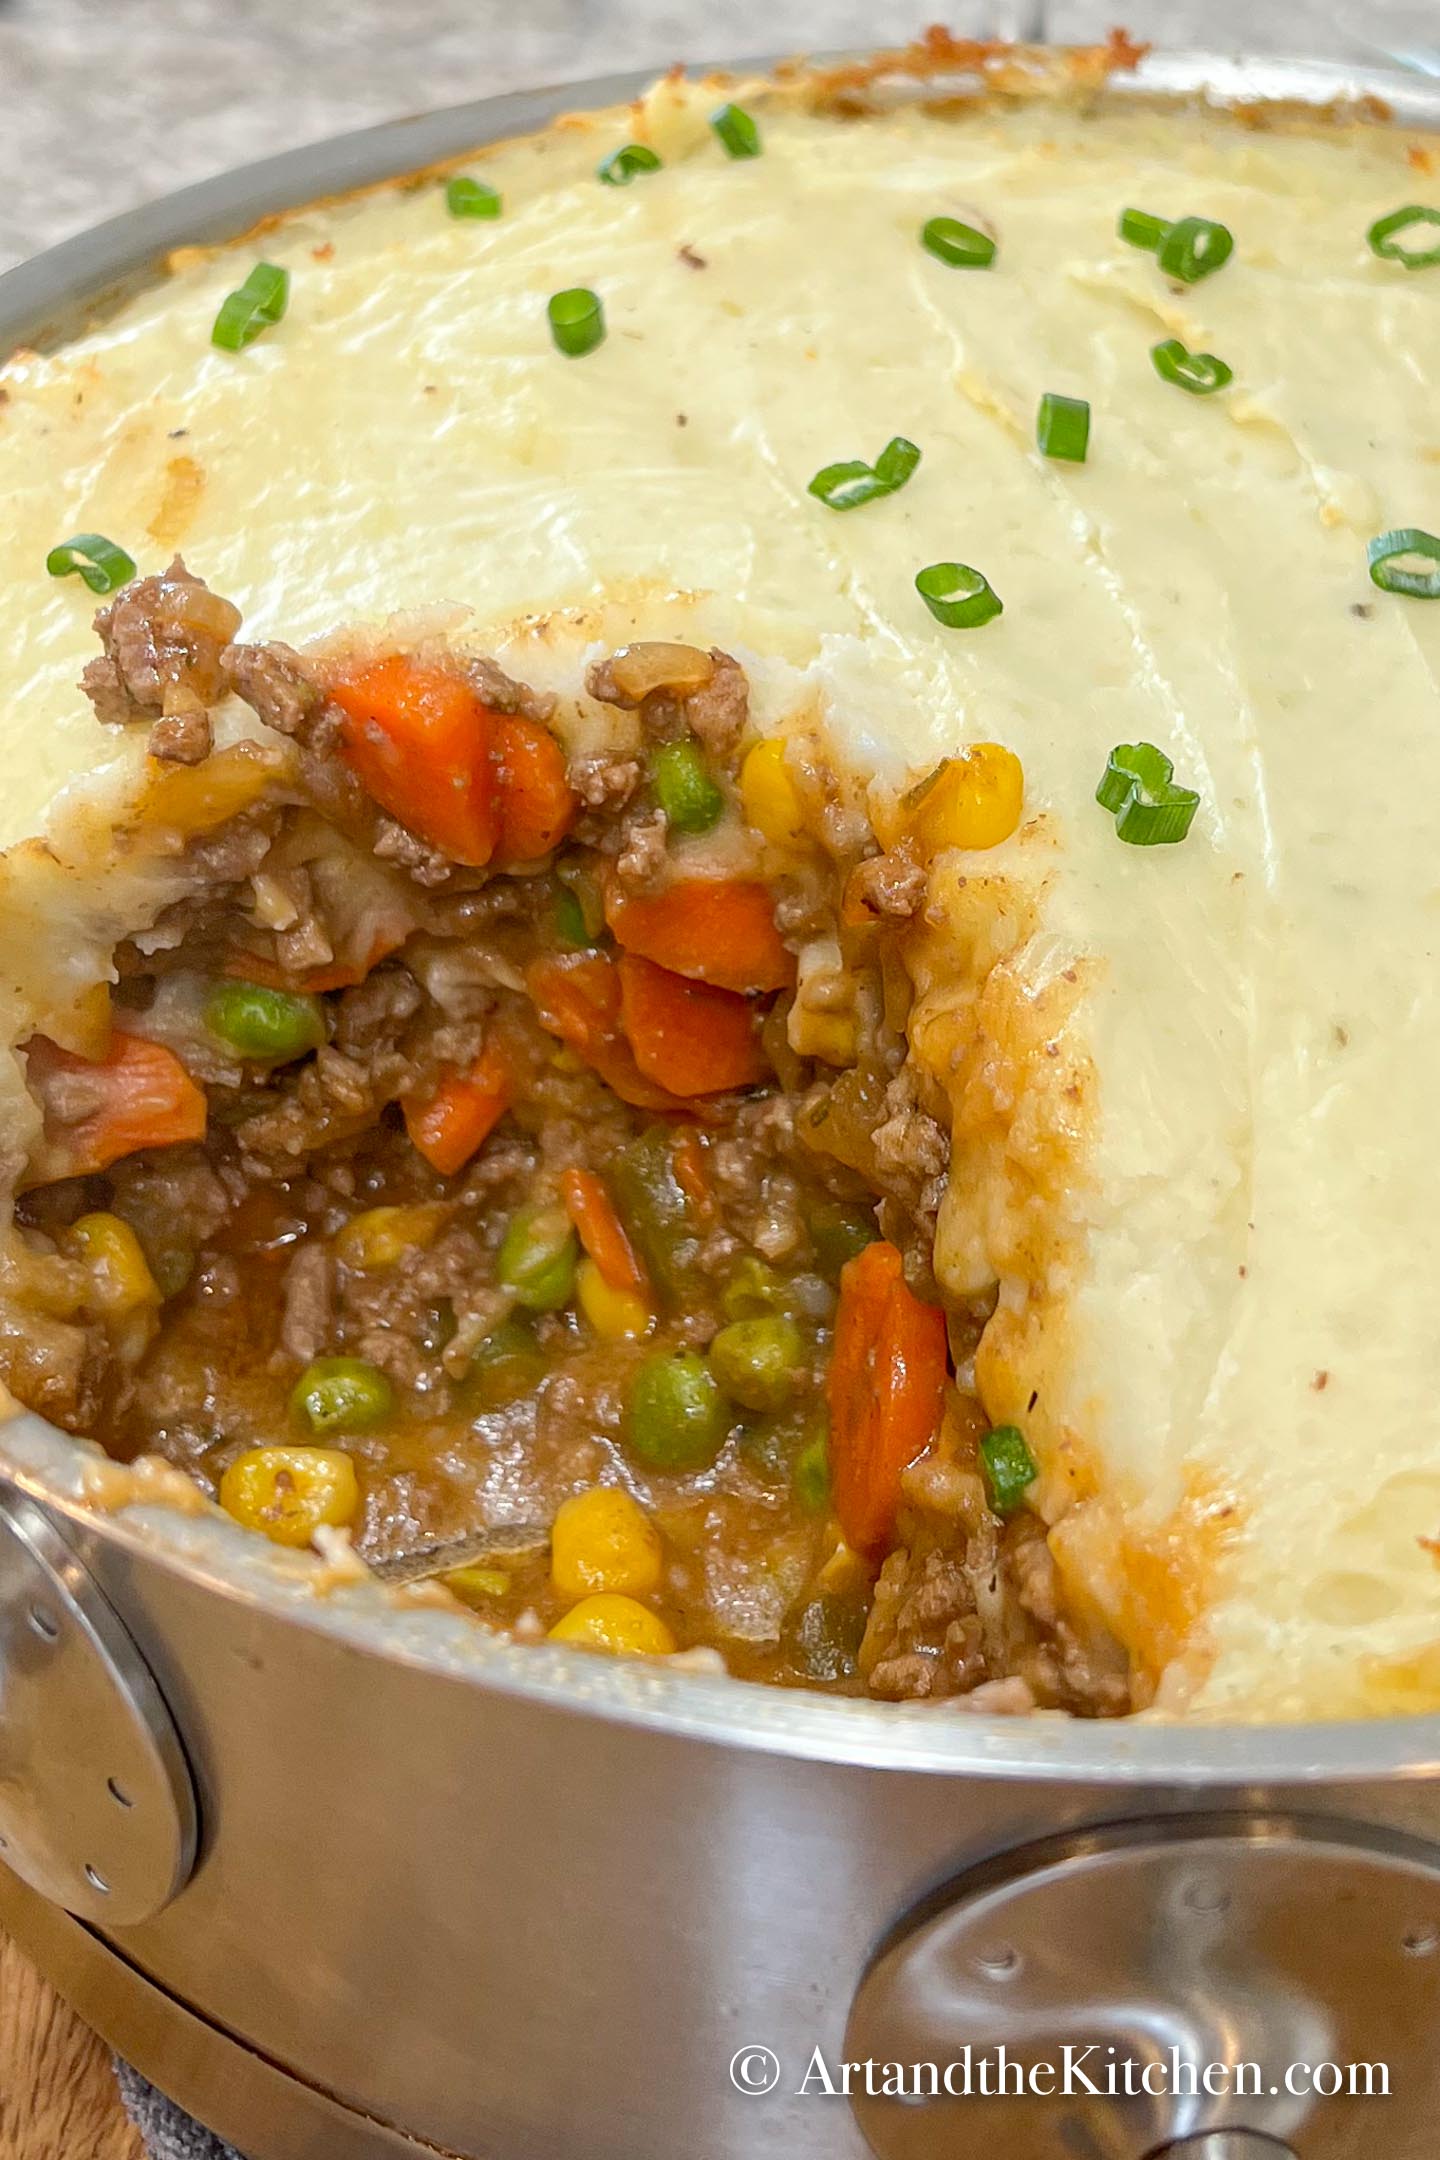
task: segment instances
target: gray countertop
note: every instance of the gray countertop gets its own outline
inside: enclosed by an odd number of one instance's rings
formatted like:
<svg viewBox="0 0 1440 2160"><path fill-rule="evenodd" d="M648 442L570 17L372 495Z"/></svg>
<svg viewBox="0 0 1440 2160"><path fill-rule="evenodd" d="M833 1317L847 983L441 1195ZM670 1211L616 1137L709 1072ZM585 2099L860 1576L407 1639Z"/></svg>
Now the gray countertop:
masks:
<svg viewBox="0 0 1440 2160"><path fill-rule="evenodd" d="M509 89L641 66L903 41L942 11L942 0L895 0L882 11L866 0L448 0L0 0L0 267L141 200L262 155L391 116ZM1059 40L1096 38L1119 16L1135 34L1174 46L1194 44L1359 57L1440 45L1438 0L1133 0L1052 0L1042 13ZM1031 12L1023 0L964 0L947 18L956 31L1013 33Z"/></svg>

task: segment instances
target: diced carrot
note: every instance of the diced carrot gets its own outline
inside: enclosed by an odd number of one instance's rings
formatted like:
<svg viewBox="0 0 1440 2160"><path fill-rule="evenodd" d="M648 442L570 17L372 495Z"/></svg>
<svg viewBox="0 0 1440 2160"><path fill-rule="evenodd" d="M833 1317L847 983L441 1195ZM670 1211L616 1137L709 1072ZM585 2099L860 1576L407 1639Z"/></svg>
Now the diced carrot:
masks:
<svg viewBox="0 0 1440 2160"><path fill-rule="evenodd" d="M531 965L526 982L543 1026L588 1060L593 1049L620 1032L619 983L612 960L598 953L573 956L545 956Z"/></svg>
<svg viewBox="0 0 1440 2160"><path fill-rule="evenodd" d="M473 1157L510 1105L513 1081L503 1060L493 1048L486 1047L468 1071L453 1070L443 1074L436 1089L426 1096L407 1096L401 1104L407 1131L415 1148L436 1171L446 1176L454 1173Z"/></svg>
<svg viewBox="0 0 1440 2160"><path fill-rule="evenodd" d="M628 951L618 960L623 1027L641 1073L676 1096L687 1098L755 1085L771 1076L772 1069L762 1047L752 1006L739 994L676 974Z"/></svg>
<svg viewBox="0 0 1440 2160"><path fill-rule="evenodd" d="M698 1133L692 1128L682 1131L676 1138L672 1158L676 1180L686 1197L702 1217L708 1219L714 1211L714 1197L710 1188L702 1144Z"/></svg>
<svg viewBox="0 0 1440 2160"><path fill-rule="evenodd" d="M396 654L332 684L329 695L342 712L341 753L372 799L412 832L458 863L474 867L486 865L494 852L499 828L498 790L492 756L496 716L456 675Z"/></svg>
<svg viewBox="0 0 1440 2160"><path fill-rule="evenodd" d="M114 1030L105 1056L97 1061L84 1060L39 1036L28 1046L27 1073L47 1114L50 1141L45 1175L47 1179L96 1173L136 1150L198 1140L206 1133L207 1099L171 1050L148 1039ZM85 1105L79 1117L59 1114L60 1100L66 1096Z"/></svg>
<svg viewBox="0 0 1440 2160"><path fill-rule="evenodd" d="M872 1558L881 1555L893 1536L904 1470L924 1453L940 1426L948 1367L946 1321L942 1311L915 1298L905 1281L901 1255L892 1244L877 1240L846 1264L841 1274L834 1348L827 1384L833 1500L846 1541L856 1551Z"/></svg>
<svg viewBox="0 0 1440 2160"><path fill-rule="evenodd" d="M607 1283L614 1289L640 1291L647 1287L647 1278L602 1179L595 1173L574 1165L563 1172L559 1183L564 1204L584 1248Z"/></svg>
<svg viewBox="0 0 1440 2160"><path fill-rule="evenodd" d="M676 1113L686 1107L679 1098L643 1075L622 1030L620 982L615 962L603 954L545 957L533 963L527 974L527 985L541 1025L574 1050L623 1101L642 1108Z"/></svg>
<svg viewBox="0 0 1440 2160"><path fill-rule="evenodd" d="M763 883L736 879L691 879L674 884L660 894L627 896L617 886L608 894L606 912L609 926L621 947L675 973L736 992L754 993L780 989L794 978L794 962L775 926L771 896Z"/></svg>
<svg viewBox="0 0 1440 2160"><path fill-rule="evenodd" d="M543 725L522 717L501 715L495 722L492 755L499 796L499 833L496 852L504 863L529 862L550 852L570 830L579 802L567 779L565 756L559 744Z"/></svg>

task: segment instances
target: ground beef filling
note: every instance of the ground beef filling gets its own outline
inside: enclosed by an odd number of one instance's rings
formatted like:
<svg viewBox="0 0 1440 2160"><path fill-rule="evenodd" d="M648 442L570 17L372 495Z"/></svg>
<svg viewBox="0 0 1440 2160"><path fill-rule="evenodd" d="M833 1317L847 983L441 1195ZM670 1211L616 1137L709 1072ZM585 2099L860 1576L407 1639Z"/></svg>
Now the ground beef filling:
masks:
<svg viewBox="0 0 1440 2160"><path fill-rule="evenodd" d="M197 890L119 952L111 1053L91 1063L36 1040L28 1062L47 1137L18 1213L17 1269L32 1325L0 1327L0 1372L19 1397L123 1459L158 1449L255 1528L300 1543L323 1521L347 1527L368 1561L434 1567L486 1624L613 1647L714 1649L736 1675L895 1699L963 1698L989 1708L1122 1709L1125 1685L1066 1624L1041 1526L1023 1504L999 1505L982 1472L983 1409L957 1385L988 1317L988 1301L939 1315L930 1246L949 1148L906 1049L898 938L925 898L922 867L882 853L834 778L797 753L767 780L819 805L815 839L774 845L744 762L753 745L744 672L723 653L633 646L591 670L588 729L567 736L551 706L483 660L399 653L319 666L283 648L234 644L239 617L177 564L107 609L87 686L106 721L149 724L158 758L206 757L215 700L235 692L297 746L296 772L221 831L191 842ZM832 1378L858 1285L896 1255L885 1295L941 1362L918 1459L857 1480L841 1462L854 1413ZM116 1128L114 1074L142 1075L165 1129ZM462 756L453 789L412 788L420 754L430 776ZM476 1531L504 1534L481 1559L453 1564ZM488 760L485 788L472 787L475 742Z"/></svg>

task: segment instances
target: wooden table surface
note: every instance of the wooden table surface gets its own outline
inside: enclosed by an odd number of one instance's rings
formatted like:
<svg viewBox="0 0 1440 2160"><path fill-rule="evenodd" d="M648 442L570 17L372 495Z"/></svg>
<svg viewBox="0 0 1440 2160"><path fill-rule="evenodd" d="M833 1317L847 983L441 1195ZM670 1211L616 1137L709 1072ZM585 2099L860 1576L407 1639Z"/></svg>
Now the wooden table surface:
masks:
<svg viewBox="0 0 1440 2160"><path fill-rule="evenodd" d="M143 2145L120 2105L108 2051L74 2016L8 1940L0 1934L0 2160L143 2160Z"/></svg>

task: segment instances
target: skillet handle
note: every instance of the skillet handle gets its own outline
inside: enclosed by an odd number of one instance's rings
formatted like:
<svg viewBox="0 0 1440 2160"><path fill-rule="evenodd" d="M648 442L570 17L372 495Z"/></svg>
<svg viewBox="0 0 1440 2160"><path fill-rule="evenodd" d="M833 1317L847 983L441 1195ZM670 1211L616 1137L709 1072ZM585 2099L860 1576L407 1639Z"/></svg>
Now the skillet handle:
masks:
<svg viewBox="0 0 1440 2160"><path fill-rule="evenodd" d="M198 1827L194 1785L173 1719L135 1643L49 1514L14 1489L0 1486L0 1860L35 1890L83 1919L106 1927L132 1925L157 1915L181 1890L195 1867Z"/></svg>
<svg viewBox="0 0 1440 2160"><path fill-rule="evenodd" d="M1440 2087L1432 2038L1440 2026L1440 1846L1358 1820L1280 1813L1236 1802L1227 1808L1099 1824L986 1858L900 1920L872 1961L852 2002L843 2050L847 2065L915 2066L912 2082L846 2087L860 2130L880 2160L1331 2160L1375 2150L1370 2122L1381 2123L1387 2160L1431 2160Z"/></svg>

